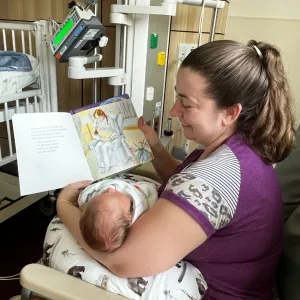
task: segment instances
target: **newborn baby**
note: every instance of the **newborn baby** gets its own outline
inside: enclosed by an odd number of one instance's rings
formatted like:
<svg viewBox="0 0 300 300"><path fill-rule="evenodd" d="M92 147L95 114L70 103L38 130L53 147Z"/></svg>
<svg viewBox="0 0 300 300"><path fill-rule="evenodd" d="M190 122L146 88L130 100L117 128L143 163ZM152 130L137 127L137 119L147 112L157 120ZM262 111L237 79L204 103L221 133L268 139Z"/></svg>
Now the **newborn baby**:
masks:
<svg viewBox="0 0 300 300"><path fill-rule="evenodd" d="M52 222L48 227L44 249L45 257L48 257L48 265L61 271L78 277L83 280L112 292L123 295L127 298L139 300L143 299L160 300L168 298L177 299L192 299L201 300L207 289L207 285L200 271L188 261L181 261L166 271L152 276L126 279L115 276L95 260L90 258L79 246L59 219ZM113 251L119 248L125 240L128 229L138 218L142 214L154 204L158 196L155 184L143 181L134 181L130 179L109 179L94 183L82 191L78 199L78 203L83 212L80 221L80 228L84 239L89 246L97 251ZM62 253L71 253L75 255L62 255Z"/></svg>
<svg viewBox="0 0 300 300"><path fill-rule="evenodd" d="M120 247L124 241L127 235L129 227L135 222L137 218L152 206L157 199L158 195L154 184L147 182L136 182L128 180L114 179L107 179L93 184L89 186L81 192L78 200L79 206L83 210L80 221L80 227L81 233L85 241L92 249L100 251L110 252L114 251Z"/></svg>

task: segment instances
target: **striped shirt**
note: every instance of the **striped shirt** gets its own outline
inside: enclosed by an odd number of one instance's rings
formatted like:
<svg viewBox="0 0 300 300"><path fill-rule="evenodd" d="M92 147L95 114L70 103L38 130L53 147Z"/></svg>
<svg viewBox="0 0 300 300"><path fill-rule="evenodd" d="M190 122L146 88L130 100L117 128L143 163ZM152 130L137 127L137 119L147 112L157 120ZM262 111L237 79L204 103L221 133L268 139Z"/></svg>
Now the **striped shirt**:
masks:
<svg viewBox="0 0 300 300"><path fill-rule="evenodd" d="M160 198L168 199L179 206L191 215L199 224L208 236L208 240L185 258L200 269L208 284L208 290L204 298L205 300L270 299L270 295L274 281L274 275L281 248L281 239L283 226L281 192L272 166L266 165L238 135L234 135L204 160L198 160L203 150L196 150L179 166L166 184L161 186L159 192Z"/></svg>

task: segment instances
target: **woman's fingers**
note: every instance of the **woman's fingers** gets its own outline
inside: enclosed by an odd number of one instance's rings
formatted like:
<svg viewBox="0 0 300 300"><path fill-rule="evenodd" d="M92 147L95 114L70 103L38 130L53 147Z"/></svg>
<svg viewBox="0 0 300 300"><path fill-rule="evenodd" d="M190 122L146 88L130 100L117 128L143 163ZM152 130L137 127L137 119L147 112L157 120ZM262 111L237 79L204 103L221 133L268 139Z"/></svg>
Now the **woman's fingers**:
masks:
<svg viewBox="0 0 300 300"><path fill-rule="evenodd" d="M140 117L138 120L138 125L141 130L144 134L147 140L150 145L150 146L154 146L155 144L159 143L159 139L157 134L154 129L149 126L148 125L144 123L143 117Z"/></svg>
<svg viewBox="0 0 300 300"><path fill-rule="evenodd" d="M58 202L63 202L72 203L77 205L78 196L81 191L93 182L90 180L85 180L83 181L75 182L68 185L64 188L61 191L58 198Z"/></svg>
<svg viewBox="0 0 300 300"><path fill-rule="evenodd" d="M138 120L138 126L145 134L145 130L147 129L147 126L144 122L143 116L142 118L141 116Z"/></svg>
<svg viewBox="0 0 300 300"><path fill-rule="evenodd" d="M83 180L85 181L81 181L73 183L71 185L73 189L78 190L82 189L86 187L92 183L94 181L90 180Z"/></svg>

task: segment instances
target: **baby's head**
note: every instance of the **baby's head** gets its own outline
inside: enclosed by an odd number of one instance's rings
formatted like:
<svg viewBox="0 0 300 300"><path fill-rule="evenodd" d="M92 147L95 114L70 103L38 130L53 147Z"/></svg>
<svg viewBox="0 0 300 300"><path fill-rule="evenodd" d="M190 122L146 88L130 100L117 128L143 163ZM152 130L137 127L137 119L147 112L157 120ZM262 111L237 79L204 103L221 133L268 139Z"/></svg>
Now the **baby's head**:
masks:
<svg viewBox="0 0 300 300"><path fill-rule="evenodd" d="M130 210L131 208L131 202L128 196L119 192L109 187L105 192L90 199L84 208L80 220L80 230L85 241L92 249L100 251L111 252L117 249L121 246L125 239L132 221Z"/></svg>

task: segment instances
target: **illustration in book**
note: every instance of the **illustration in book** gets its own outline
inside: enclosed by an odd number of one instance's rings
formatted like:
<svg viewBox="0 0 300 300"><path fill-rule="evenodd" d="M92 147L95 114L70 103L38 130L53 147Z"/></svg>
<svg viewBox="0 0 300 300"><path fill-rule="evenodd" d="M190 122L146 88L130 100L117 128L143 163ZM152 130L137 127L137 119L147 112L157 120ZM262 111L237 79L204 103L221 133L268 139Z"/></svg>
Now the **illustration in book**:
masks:
<svg viewBox="0 0 300 300"><path fill-rule="evenodd" d="M103 103L93 104L87 109L77 111L73 110L73 117L88 164L94 179L98 179L109 176L151 161L153 157L149 146L143 134L137 126L137 116L131 101L127 95L121 96L107 100Z"/></svg>

